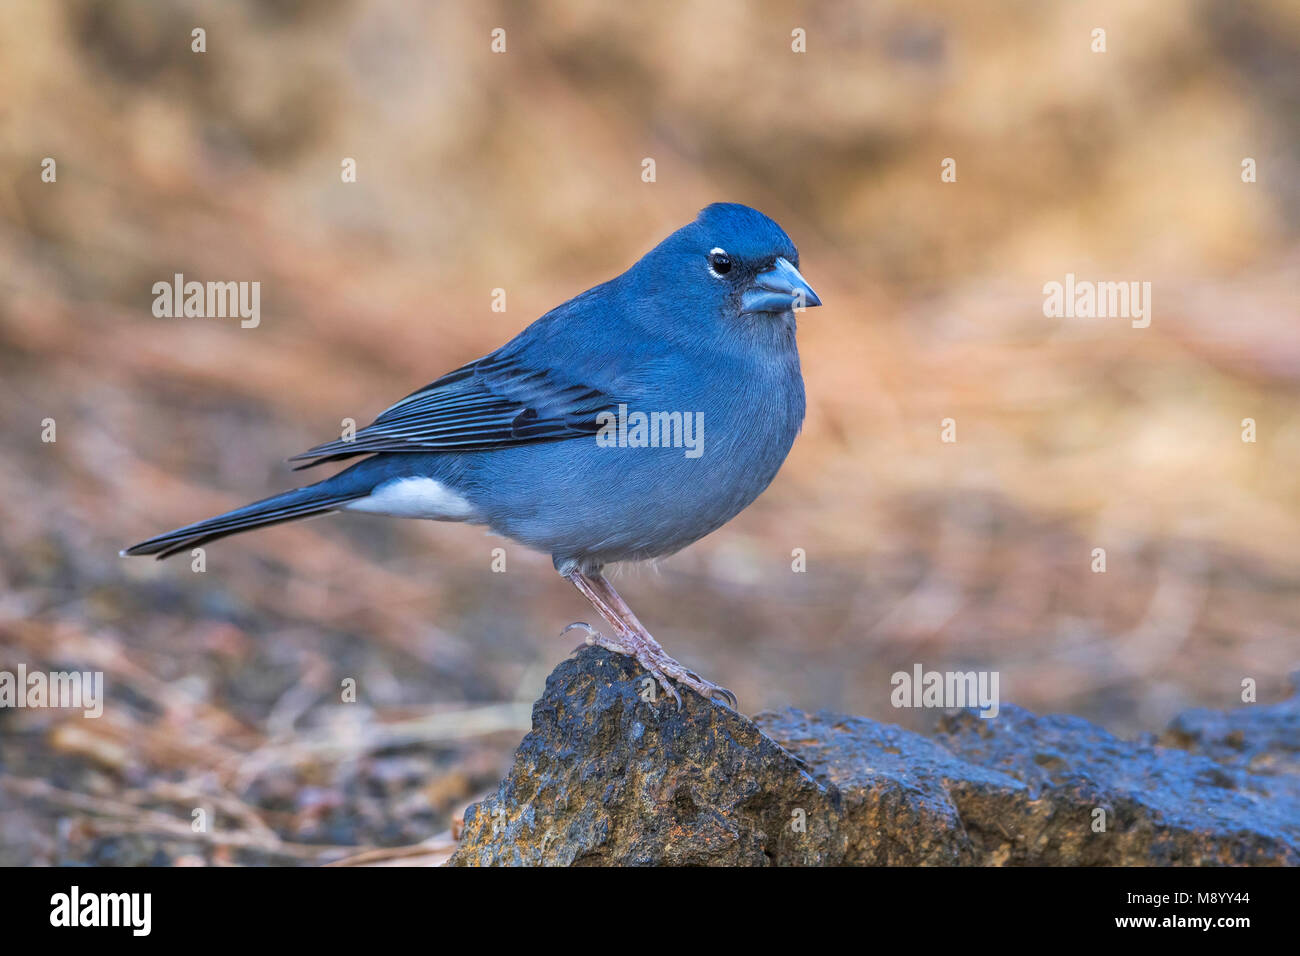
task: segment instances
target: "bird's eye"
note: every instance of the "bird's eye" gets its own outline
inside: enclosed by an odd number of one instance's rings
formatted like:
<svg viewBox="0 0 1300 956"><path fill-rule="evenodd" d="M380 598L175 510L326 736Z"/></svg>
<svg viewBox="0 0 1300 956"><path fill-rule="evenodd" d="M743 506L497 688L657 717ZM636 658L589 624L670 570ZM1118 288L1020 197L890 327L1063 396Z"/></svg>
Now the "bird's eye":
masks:
<svg viewBox="0 0 1300 956"><path fill-rule="evenodd" d="M715 248L709 254L708 260L711 268L717 275L724 275L728 273L733 265L730 257L726 252L719 248Z"/></svg>

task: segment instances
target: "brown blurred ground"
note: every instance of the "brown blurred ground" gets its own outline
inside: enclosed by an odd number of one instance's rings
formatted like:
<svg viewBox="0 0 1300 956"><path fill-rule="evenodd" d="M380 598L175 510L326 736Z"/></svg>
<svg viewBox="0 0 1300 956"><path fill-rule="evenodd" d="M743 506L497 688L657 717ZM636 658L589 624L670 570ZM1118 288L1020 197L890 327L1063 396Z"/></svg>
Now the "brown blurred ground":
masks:
<svg viewBox="0 0 1300 956"><path fill-rule="evenodd" d="M285 459L503 341L551 306L612 275L711 200L746 201L784 224L826 306L800 319L810 409L805 431L774 487L731 525L658 568L623 571L623 593L677 657L737 691L746 710L793 703L924 727L926 716L889 707L889 674L913 666L998 669L1003 698L1037 710L1077 712L1121 732L1158 728L1181 707L1234 705L1246 676L1275 701L1300 658L1300 343L1296 310L1300 273L1300 7L1280 1L1135 4L927 3L405 4L390 0L321 3L28 3L0 6L0 555L0 665L105 669L110 707L99 722L55 712L0 712L0 808L0 862L153 859L151 807L188 826L190 807L223 800L222 839L195 841L194 860L316 859L297 844L398 845L445 829L456 807L498 776L545 676L574 644L559 628L591 613L540 557L471 528L336 517L212 545L206 571L116 557L126 543L291 486ZM1153 324L1043 318L1041 286L1064 276L1153 282ZM151 285L178 271L193 279L261 281L263 322L153 318ZM357 678L363 702L337 706L339 680ZM507 28L508 54L489 53L489 30ZM1108 53L1089 52L1092 27L1107 28ZM340 183L342 157L357 158L359 182ZM207 28L208 53L190 53L192 27ZM958 183L939 182L942 158L957 158ZM1092 548L1107 548L1108 573L1090 573ZM793 27L808 30L808 53L789 52ZM57 158L58 183L39 181L44 156ZM957 444L939 442L940 420L957 420ZM1259 182L1240 182L1244 156L1258 160ZM496 546L508 547L508 573L489 570ZM43 418L58 421L58 443L39 441ZM1239 440L1244 417L1259 423L1256 445ZM793 548L808 552L808 573L791 573ZM657 183L640 181L645 156L657 159ZM508 290L508 312L489 310L496 287Z"/></svg>

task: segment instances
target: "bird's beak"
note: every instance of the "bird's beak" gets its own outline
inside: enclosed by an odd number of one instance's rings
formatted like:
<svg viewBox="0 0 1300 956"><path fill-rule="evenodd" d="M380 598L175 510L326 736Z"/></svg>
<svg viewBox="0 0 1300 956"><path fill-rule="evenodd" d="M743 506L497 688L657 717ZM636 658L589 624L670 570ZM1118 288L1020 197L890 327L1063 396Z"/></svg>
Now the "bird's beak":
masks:
<svg viewBox="0 0 1300 956"><path fill-rule="evenodd" d="M741 305L741 314L772 312L779 313L822 305L820 299L795 267L786 258L778 257L771 268L756 275L753 285L742 294Z"/></svg>

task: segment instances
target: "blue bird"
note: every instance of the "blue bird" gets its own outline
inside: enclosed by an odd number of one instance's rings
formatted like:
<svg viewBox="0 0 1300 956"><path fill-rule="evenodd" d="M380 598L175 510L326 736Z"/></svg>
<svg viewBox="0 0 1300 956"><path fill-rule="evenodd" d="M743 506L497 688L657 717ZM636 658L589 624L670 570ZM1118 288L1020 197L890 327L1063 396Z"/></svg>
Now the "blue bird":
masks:
<svg viewBox="0 0 1300 956"><path fill-rule="evenodd" d="M677 684L736 707L735 696L670 658L601 573L606 564L671 555L720 527L749 505L770 484L791 448L806 411L797 346L795 311L822 303L798 271L799 255L790 238L772 219L745 205L717 203L704 208L693 222L671 234L627 271L551 310L502 347L396 402L356 435L321 444L294 458L301 468L363 456L363 460L330 478L149 539L122 554L167 556L246 530L336 511L475 523L551 556L556 569L589 600L613 631L608 637L586 626L588 641L634 657L681 706Z"/></svg>

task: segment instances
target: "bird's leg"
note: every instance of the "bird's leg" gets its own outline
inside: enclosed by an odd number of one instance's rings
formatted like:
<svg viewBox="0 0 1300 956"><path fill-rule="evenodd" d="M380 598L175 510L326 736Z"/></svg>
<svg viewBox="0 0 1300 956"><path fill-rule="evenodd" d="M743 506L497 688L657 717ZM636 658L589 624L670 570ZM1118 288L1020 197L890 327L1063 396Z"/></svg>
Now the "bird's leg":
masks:
<svg viewBox="0 0 1300 956"><path fill-rule="evenodd" d="M617 653L633 657L645 667L659 684L674 698L680 710L681 702L680 695L665 673L656 666L652 651L638 631L622 619L617 610L609 605L590 577L578 570L565 575L614 629L617 637L612 639L584 625L570 625L564 632L579 626L586 627L588 634L587 641Z"/></svg>
<svg viewBox="0 0 1300 956"><path fill-rule="evenodd" d="M734 710L738 708L738 701L731 691L704 678L674 660L648 631L606 578L598 572L588 578L607 603L630 627L634 629L650 648L660 669L677 681L691 687L707 699L720 699Z"/></svg>
<svg viewBox="0 0 1300 956"><path fill-rule="evenodd" d="M734 710L738 707L734 693L687 669L668 655L600 572L586 574L576 571L567 576L619 634L616 642L597 634L595 642L612 650L635 657L674 699L680 710L682 698L672 682L681 683L695 690L707 699L720 699Z"/></svg>

